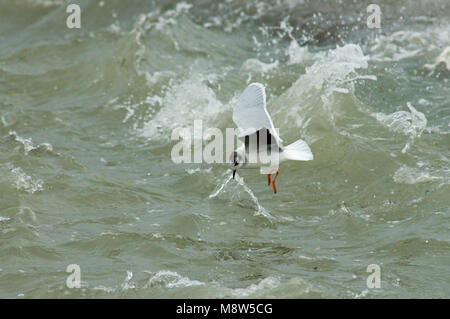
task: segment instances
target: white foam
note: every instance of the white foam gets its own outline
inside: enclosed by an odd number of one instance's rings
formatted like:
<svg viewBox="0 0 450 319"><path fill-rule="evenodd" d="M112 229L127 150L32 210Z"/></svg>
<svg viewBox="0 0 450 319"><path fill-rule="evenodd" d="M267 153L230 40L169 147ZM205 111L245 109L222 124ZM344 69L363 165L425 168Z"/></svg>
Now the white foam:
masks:
<svg viewBox="0 0 450 319"><path fill-rule="evenodd" d="M94 289L92 290L97 290L106 292L107 293L112 293L116 291L116 288L103 286L104 285L100 285L92 288Z"/></svg>
<svg viewBox="0 0 450 319"><path fill-rule="evenodd" d="M127 274L126 279L125 277L123 284L122 282L121 289L124 290L135 289L136 287L136 285L131 281L133 277L133 273L132 272L127 270Z"/></svg>
<svg viewBox="0 0 450 319"><path fill-rule="evenodd" d="M166 270L159 271L150 278L144 288L158 286L162 286L168 288L179 288L193 286L197 286L204 285L204 283L196 280L192 280L187 277L181 276L177 272Z"/></svg>
<svg viewBox="0 0 450 319"><path fill-rule="evenodd" d="M379 61L398 61L429 52L448 44L448 39L450 36L450 28L443 26L433 26L424 31L404 30L395 32L387 35L381 35L375 38L372 45L369 48L371 59Z"/></svg>
<svg viewBox="0 0 450 319"><path fill-rule="evenodd" d="M186 172L191 175L201 172L204 173L211 173L212 169L212 167L211 167L204 169L200 169L200 167L195 168L197 169L186 169Z"/></svg>
<svg viewBox="0 0 450 319"><path fill-rule="evenodd" d="M242 298L246 298L250 297L255 298L273 298L273 296L278 296L291 297L301 295L307 295L310 293L321 293L321 288L316 287L299 277L294 277L287 280L282 280L274 276L269 276L259 281L258 283L252 284L244 288L222 288L222 293L217 294L219 298L229 297Z"/></svg>
<svg viewBox="0 0 450 319"><path fill-rule="evenodd" d="M34 3L32 4L36 5L40 5L44 7L60 6L64 4L66 2L63 0L36 0L32 2Z"/></svg>
<svg viewBox="0 0 450 319"><path fill-rule="evenodd" d="M394 182L402 184L414 184L430 182L436 181L441 179L441 177L432 175L428 172L420 169L409 167L403 164L394 174L393 178Z"/></svg>
<svg viewBox="0 0 450 319"><path fill-rule="evenodd" d="M48 143L34 144L31 138L24 138L20 136L14 131L9 131L9 135L14 137L15 141L16 141L22 144L24 148L24 152L27 156L31 150L32 151L41 148L41 147L48 151L53 151L53 147L52 145Z"/></svg>
<svg viewBox="0 0 450 319"><path fill-rule="evenodd" d="M408 102L407 105L409 111L399 111L389 114L385 114L380 112L372 114L379 122L389 128L389 130L406 135L410 137L410 141L407 142L402 150L402 153L406 153L409 149L410 145L416 138L420 137L427 125L427 120L424 114L418 111Z"/></svg>
<svg viewBox="0 0 450 319"><path fill-rule="evenodd" d="M280 285L280 281L278 278L274 277L269 277L262 279L259 283L255 284L252 284L245 288L240 288L230 289L230 293L235 297L239 298L246 297L253 295L259 292L273 289L279 286Z"/></svg>
<svg viewBox="0 0 450 319"><path fill-rule="evenodd" d="M43 185L44 185L43 181L39 179L35 180L30 176L25 173L20 167L15 167L11 169L11 171L15 178L15 184L17 189L20 190L25 191L31 194L36 193L34 192L39 191L43 190Z"/></svg>
<svg viewBox="0 0 450 319"><path fill-rule="evenodd" d="M317 59L310 67L306 67L305 72L282 94L278 97L270 101L270 105L277 105L278 112L285 114L282 122L278 122L278 125L291 126L294 122L297 128L306 135L306 129L309 124L311 119L310 114L320 112L323 116L333 123L336 113L333 109L334 105L333 100L338 94L349 94L354 92L354 81L359 80L377 80L374 76L362 74L363 70L368 68L368 57L364 55L360 45L348 44L343 46L320 53L314 54ZM309 140L310 144L314 140Z"/></svg>
<svg viewBox="0 0 450 319"><path fill-rule="evenodd" d="M331 94L336 88L342 91L341 84L350 82L349 79L353 80L362 78L355 72L359 69L366 69L368 66L368 57L364 55L363 51L359 45L352 44L348 44L329 51L323 56L319 56L319 60L315 62L312 66L307 67L305 72L292 86L287 92L287 96L297 96L301 97L308 94L314 90L318 90L326 86L325 96ZM373 79L373 77L369 77L368 79Z"/></svg>
<svg viewBox="0 0 450 319"><path fill-rule="evenodd" d="M272 63L265 63L260 61L260 60L252 58L253 59L248 59L243 63L242 68L244 70L262 73L265 73L270 71L278 67L279 62L277 61L276 61Z"/></svg>
<svg viewBox="0 0 450 319"><path fill-rule="evenodd" d="M373 114L378 121L393 131L414 137L419 137L425 128L427 124L427 120L424 114L418 111L408 102L407 106L411 112L405 111L398 111L390 114L378 113Z"/></svg>
<svg viewBox="0 0 450 319"><path fill-rule="evenodd" d="M172 25L176 25L176 20L175 18L182 14L186 13L191 9L192 5L185 2L181 2L176 5L174 9L168 10L162 13L158 10L152 11L145 14L140 15L137 20L134 28L132 32L139 31L146 31L154 28L159 31L164 30L168 26Z"/></svg>
<svg viewBox="0 0 450 319"><path fill-rule="evenodd" d="M360 292L362 293L351 293L355 299L358 299L366 297L369 293L369 290L368 289L364 289L364 290Z"/></svg>
<svg viewBox="0 0 450 319"><path fill-rule="evenodd" d="M307 46L305 46L301 47L295 39L292 39L289 46L286 50L286 55L287 55L289 59L287 63L289 65L298 64L302 64L307 61L312 59L312 55L309 51Z"/></svg>
<svg viewBox="0 0 450 319"><path fill-rule="evenodd" d="M179 127L190 128L193 133L193 120L202 120L204 128L209 126L214 127L213 123L218 117L227 107L218 100L213 90L198 76L193 76L177 84L173 85L162 99L161 108L155 116L145 123L143 127L140 131L141 136L154 140L169 140L173 129Z"/></svg>
<svg viewBox="0 0 450 319"><path fill-rule="evenodd" d="M449 72L450 70L450 46L449 46L445 48L435 60L435 63L431 64L426 64L425 67L429 69L434 69L441 64L443 64Z"/></svg>

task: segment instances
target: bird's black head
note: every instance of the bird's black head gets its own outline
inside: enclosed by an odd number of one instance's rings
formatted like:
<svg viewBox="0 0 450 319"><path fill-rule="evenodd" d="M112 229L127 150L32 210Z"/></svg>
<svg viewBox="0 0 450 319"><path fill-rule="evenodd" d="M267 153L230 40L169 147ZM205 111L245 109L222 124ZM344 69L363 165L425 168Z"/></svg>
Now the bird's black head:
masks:
<svg viewBox="0 0 450 319"><path fill-rule="evenodd" d="M233 179L235 178L236 170L239 166L242 166L244 162L241 155L236 151L235 151L231 154L230 159L230 161L232 165L233 169Z"/></svg>

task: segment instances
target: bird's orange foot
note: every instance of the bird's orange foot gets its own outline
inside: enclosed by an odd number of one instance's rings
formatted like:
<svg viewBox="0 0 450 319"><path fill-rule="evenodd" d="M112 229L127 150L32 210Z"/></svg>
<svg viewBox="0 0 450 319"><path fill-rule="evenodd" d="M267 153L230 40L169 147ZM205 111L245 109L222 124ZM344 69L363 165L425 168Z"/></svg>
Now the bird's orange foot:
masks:
<svg viewBox="0 0 450 319"><path fill-rule="evenodd" d="M272 182L272 185L274 193L277 193L277 190L275 184L276 179L279 173L279 171L277 171L274 178Z"/></svg>
<svg viewBox="0 0 450 319"><path fill-rule="evenodd" d="M271 181L271 174L268 174L267 176L268 180L268 184L270 187Z"/></svg>

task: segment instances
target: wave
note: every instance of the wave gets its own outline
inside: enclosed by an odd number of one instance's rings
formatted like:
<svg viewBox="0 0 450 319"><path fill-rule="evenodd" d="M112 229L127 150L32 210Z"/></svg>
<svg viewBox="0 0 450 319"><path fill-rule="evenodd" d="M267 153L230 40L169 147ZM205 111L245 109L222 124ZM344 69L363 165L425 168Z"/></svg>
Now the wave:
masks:
<svg viewBox="0 0 450 319"><path fill-rule="evenodd" d="M35 193L35 192L43 190L43 181L39 179L34 179L30 176L25 173L20 167L16 168L13 168L11 171L14 175L16 179L15 182L16 186L18 190L23 190L31 194Z"/></svg>
<svg viewBox="0 0 450 319"><path fill-rule="evenodd" d="M443 177L437 176L433 176L429 172L415 168L413 168L403 165L395 172L393 178L396 183L409 184L415 184L420 183L433 182L441 179Z"/></svg>
<svg viewBox="0 0 450 319"><path fill-rule="evenodd" d="M387 115L383 113L376 113L372 115L381 123L387 127L394 132L401 133L410 137L410 141L406 143L403 149L402 148L402 153L406 153L414 139L420 137L422 133L425 129L427 125L427 119L424 114L418 111L408 102L407 106L410 112L404 111L400 111L392 113Z"/></svg>
<svg viewBox="0 0 450 319"><path fill-rule="evenodd" d="M170 140L172 132L175 128L180 127L193 129L194 121L201 119L205 127L214 127L217 122L220 115L230 108L218 100L215 93L199 75L193 75L187 79L170 87L165 96L158 101L161 107L157 114L148 121L144 123L143 128L139 130L141 136L145 137L151 140Z"/></svg>
<svg viewBox="0 0 450 319"><path fill-rule="evenodd" d="M425 30L404 30L398 31L388 34L383 34L376 37L368 44L368 50L371 60L376 61L395 62L414 57L421 56L428 56L432 53L438 50L443 46L448 44L448 39L450 36L450 24L442 24L440 25L432 25L425 28Z"/></svg>
<svg viewBox="0 0 450 319"><path fill-rule="evenodd" d="M443 65L449 72L450 70L450 46L448 46L442 51L432 64L426 64L425 67L431 70L436 69L441 65Z"/></svg>
<svg viewBox="0 0 450 319"><path fill-rule="evenodd" d="M86 292L82 295L89 295L94 292L98 291L110 296L120 294L138 291L143 294L155 298L171 298L188 293L191 297L202 298L271 298L275 297L280 298L312 298L316 297L330 296L321 289L306 281L298 277L282 280L279 278L271 276L258 280L257 282L241 288L230 288L223 285L216 281L206 282L191 279L174 271L168 270L161 270L156 272L144 271L143 273L150 275L149 279L132 281L133 273L128 270L124 281L118 286L93 285L86 281L82 285Z"/></svg>
<svg viewBox="0 0 450 319"><path fill-rule="evenodd" d="M24 151L24 155L29 155L30 152L42 150L45 152L48 152L53 153L53 146L49 143L41 143L37 144L33 143L32 138L24 138L20 136L14 131L10 131L9 133L9 137L12 137L14 140L22 145Z"/></svg>

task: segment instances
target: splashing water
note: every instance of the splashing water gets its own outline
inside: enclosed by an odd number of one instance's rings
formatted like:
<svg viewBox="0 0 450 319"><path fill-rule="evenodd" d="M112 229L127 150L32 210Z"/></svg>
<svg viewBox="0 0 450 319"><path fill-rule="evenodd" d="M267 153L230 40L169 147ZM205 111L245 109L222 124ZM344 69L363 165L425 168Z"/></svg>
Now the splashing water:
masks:
<svg viewBox="0 0 450 319"><path fill-rule="evenodd" d="M381 123L387 126L390 130L404 134L409 136L409 140L402 149L402 153L406 153L415 139L420 137L422 133L425 129L427 124L427 120L424 114L418 111L412 106L410 102L407 102L407 106L410 112L404 111L400 111L387 115L383 113L378 113L374 114L375 118Z"/></svg>
<svg viewBox="0 0 450 319"><path fill-rule="evenodd" d="M245 183L243 178L236 173L235 178L238 184L248 195L256 207L255 216L262 216L272 221L275 219L263 206L261 206L258 199L253 192ZM209 196L209 198L215 198L224 192L229 182L232 181L232 172L229 168L223 175L224 179Z"/></svg>

